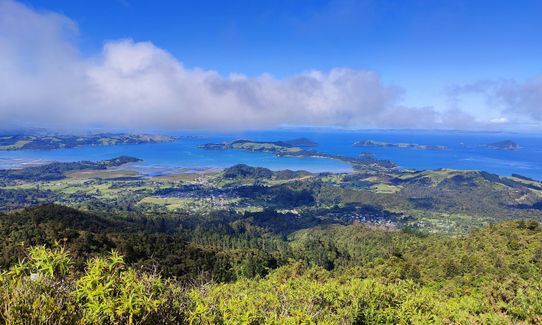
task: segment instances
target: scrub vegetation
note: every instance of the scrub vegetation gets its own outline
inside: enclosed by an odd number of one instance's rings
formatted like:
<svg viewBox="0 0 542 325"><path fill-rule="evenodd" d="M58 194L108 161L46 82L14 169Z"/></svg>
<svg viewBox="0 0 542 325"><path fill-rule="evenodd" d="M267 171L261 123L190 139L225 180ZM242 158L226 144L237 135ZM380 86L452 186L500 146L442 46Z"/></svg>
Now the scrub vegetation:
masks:
<svg viewBox="0 0 542 325"><path fill-rule="evenodd" d="M60 163L0 172L0 297L0 324L167 324L251 323L408 324L534 324L542 322L542 209L542 183L520 176L502 177L484 172L448 170L412 171L370 166L345 174L274 171L239 164L218 172L147 176L122 168L136 158L121 157L99 162Z"/></svg>

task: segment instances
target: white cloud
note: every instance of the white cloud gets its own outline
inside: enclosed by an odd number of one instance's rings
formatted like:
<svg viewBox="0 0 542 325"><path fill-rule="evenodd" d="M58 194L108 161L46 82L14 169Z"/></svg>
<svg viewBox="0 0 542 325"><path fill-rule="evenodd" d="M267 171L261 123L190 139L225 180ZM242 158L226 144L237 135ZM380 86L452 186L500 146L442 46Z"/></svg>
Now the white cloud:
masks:
<svg viewBox="0 0 542 325"><path fill-rule="evenodd" d="M467 96L473 95L478 96L484 101L487 108L494 117L487 119L490 124L506 125L511 128L516 127L527 126L527 128L539 128L542 120L542 74L522 82L512 80L482 80L468 84L454 86L448 89L448 95L452 106L458 108L462 99Z"/></svg>
<svg viewBox="0 0 542 325"><path fill-rule="evenodd" d="M499 117L491 119L490 119L489 123L500 124L505 124L509 122L508 118L504 117Z"/></svg>
<svg viewBox="0 0 542 325"><path fill-rule="evenodd" d="M510 81L502 82L496 89L492 96L493 99L504 106L505 112L516 115L527 116L537 121L542 121L542 75L539 75L524 82Z"/></svg>
<svg viewBox="0 0 542 325"><path fill-rule="evenodd" d="M329 71L306 71L280 80L266 74L253 78L237 74L223 76L214 71L195 68L187 68L172 55L148 42L135 42L131 40L106 41L101 53L92 57L83 57L74 44L77 34L76 24L65 16L48 12L40 12L16 2L0 0L0 119L4 124L52 127L81 127L98 126L102 127L186 129L195 128L225 130L274 127L287 124L363 127L428 128L471 128L478 124L466 113L459 111L441 113L430 107L422 108L404 107L400 105L402 89L384 85L377 74L370 71L336 68Z"/></svg>

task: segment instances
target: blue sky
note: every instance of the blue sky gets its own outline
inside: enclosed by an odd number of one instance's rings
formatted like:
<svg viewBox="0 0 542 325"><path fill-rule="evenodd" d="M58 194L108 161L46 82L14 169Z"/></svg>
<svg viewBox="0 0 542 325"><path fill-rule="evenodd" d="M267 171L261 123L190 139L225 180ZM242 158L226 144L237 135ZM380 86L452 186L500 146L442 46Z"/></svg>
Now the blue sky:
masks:
<svg viewBox="0 0 542 325"><path fill-rule="evenodd" d="M337 66L377 70L387 82L398 84L421 97L417 101L412 93L411 97L416 104L431 105L429 93L439 94L446 85L471 82L478 79L512 78L525 79L542 71L542 1L411 1L192 1L166 1L104 0L92 1L48 0L44 1L25 1L36 7L61 12L78 22L81 34L80 45L88 52L98 51L105 40L127 38L139 41L151 41L159 47L166 49L189 66L197 66L216 70L226 74L233 72L255 75L267 72L280 77L310 69L326 70Z"/></svg>
<svg viewBox="0 0 542 325"><path fill-rule="evenodd" d="M514 94L542 72L542 43L540 33L542 29L542 1L341 1L140 1L130 0L108 1L29 0L19 3L35 13L53 12L65 16L76 24L78 32L70 36L72 44L83 58L97 56L108 42L129 39L133 42L151 42L153 46L169 53L188 69L198 68L216 71L225 77L232 73L254 78L267 73L280 80L311 70L326 72L336 68L376 72L383 86L400 88L396 105L417 108L431 107L438 113L457 108L479 120L515 119L537 125L538 121L526 117L508 116L510 103L526 102L522 99L510 98L489 101L486 94L498 87L501 93L511 94L507 89L500 89L502 80L515 82ZM449 91L488 80L485 89L459 92L462 100L451 102ZM524 115L538 109L538 103L533 105L529 100L529 108L523 109ZM497 111L491 106L498 101L503 107Z"/></svg>

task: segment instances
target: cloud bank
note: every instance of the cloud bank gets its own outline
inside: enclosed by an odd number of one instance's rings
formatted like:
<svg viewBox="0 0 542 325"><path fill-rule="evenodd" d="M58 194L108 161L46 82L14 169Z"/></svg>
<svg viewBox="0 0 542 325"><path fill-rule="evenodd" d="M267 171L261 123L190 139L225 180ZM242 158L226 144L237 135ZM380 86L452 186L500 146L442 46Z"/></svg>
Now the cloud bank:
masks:
<svg viewBox="0 0 542 325"><path fill-rule="evenodd" d="M457 106L462 97L475 94L482 97L485 101L487 106L501 116L488 121L493 124L526 125L539 130L542 120L542 75L538 75L523 82L519 82L514 80L480 80L472 83L461 85L457 85L448 89L448 95L453 106Z"/></svg>
<svg viewBox="0 0 542 325"><path fill-rule="evenodd" d="M542 121L542 75L539 75L522 83L515 81L506 81L499 84L491 95L494 100L504 106L504 111L511 114L530 117L533 121Z"/></svg>
<svg viewBox="0 0 542 325"><path fill-rule="evenodd" d="M266 74L250 78L241 74L221 75L214 71L197 68L188 68L166 51L148 42L135 42L131 40L107 41L99 54L90 57L81 55L76 45L78 31L76 23L64 16L50 12L38 11L16 2L0 0L0 120L2 124L48 127L100 127L235 130L251 128L269 128L285 125L335 126L365 128L475 128L481 125L468 114L457 109L441 112L431 107L418 108L401 105L402 89L384 84L376 72L335 67L329 71L307 71L281 79ZM527 85L512 85L500 93L501 99L512 107L521 107L535 118L540 119L541 84L539 80Z"/></svg>

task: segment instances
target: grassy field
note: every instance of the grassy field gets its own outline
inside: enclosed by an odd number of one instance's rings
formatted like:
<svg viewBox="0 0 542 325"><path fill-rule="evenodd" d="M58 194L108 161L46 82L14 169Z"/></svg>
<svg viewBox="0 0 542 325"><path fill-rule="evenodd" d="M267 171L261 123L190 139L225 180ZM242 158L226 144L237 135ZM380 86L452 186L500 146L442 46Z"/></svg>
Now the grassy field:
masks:
<svg viewBox="0 0 542 325"><path fill-rule="evenodd" d="M241 174L226 177L226 172L180 173L149 177L137 172L115 168L99 170L82 170L66 172L64 179L45 181L12 180L4 183L0 189L12 193L4 198L4 207L22 207L39 203L56 203L89 210L106 208L110 211L117 211L146 214L158 211L171 212L208 213L221 210L249 216L266 210L288 212L312 224L329 222L342 223L363 222L380 224L393 223L399 227L406 226L429 232L452 234L461 234L495 221L517 218L532 218L542 221L542 213L533 205L542 201L542 185L535 181L518 177L504 177L473 171L444 170L422 171L387 171L363 170L348 174L316 174L292 172L267 172L247 167L234 169ZM295 224L299 220L289 220Z"/></svg>
<svg viewBox="0 0 542 325"><path fill-rule="evenodd" d="M138 178L142 176L142 175L135 171L127 170L90 170L86 171L67 172L66 176L70 179L82 180L93 179L107 179L124 178L128 177L133 178Z"/></svg>

